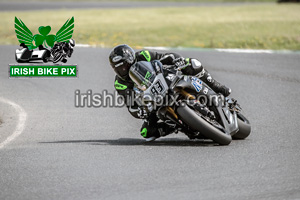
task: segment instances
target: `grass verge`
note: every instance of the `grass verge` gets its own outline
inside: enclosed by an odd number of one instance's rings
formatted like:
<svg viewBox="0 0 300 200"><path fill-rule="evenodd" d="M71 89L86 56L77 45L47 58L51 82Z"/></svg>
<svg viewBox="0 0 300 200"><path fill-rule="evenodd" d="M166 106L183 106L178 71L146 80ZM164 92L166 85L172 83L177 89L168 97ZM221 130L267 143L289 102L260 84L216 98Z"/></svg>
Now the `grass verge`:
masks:
<svg viewBox="0 0 300 200"><path fill-rule="evenodd" d="M277 2L277 0L150 0L151 1L154 2L164 1L165 2L190 2L203 3L226 2ZM149 1L149 0L110 0L109 2L149 2ZM52 2L83 2L83 0L52 0ZM49 0L27 0L27 2L49 2ZM107 2L109 1L107 0L86 0L84 1L93 2ZM18 2L23 1L25 0L13 0L13 2ZM9 0L0 0L0 2L6 2Z"/></svg>
<svg viewBox="0 0 300 200"><path fill-rule="evenodd" d="M26 12L1 12L0 15L1 20L0 24L0 44L18 44L14 30L14 17L16 16L22 19L27 26L34 34L38 34L38 27L43 26L50 25L52 28L51 34L55 34L65 21L73 15L75 18L75 29L73 38L79 43L83 43L99 45L109 47L122 43L126 43L136 47L147 46L191 47L214 48L238 48L261 49L281 49L300 50L300 5L296 4L281 5L275 4L268 4L266 5L236 6L228 7L195 7L173 8L150 8L128 9L105 9L83 10L34 11Z"/></svg>

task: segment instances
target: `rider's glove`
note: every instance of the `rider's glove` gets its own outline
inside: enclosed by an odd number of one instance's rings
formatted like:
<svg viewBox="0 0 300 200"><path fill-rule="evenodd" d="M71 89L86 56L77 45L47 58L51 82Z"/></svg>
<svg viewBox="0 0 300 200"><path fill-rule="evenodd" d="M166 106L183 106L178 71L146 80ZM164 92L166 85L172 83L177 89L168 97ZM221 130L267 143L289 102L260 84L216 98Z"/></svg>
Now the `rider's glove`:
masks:
<svg viewBox="0 0 300 200"><path fill-rule="evenodd" d="M143 119L147 118L149 114L153 111L153 107L151 103L148 104L143 106L138 107L138 112L137 114L139 118Z"/></svg>
<svg viewBox="0 0 300 200"><path fill-rule="evenodd" d="M148 114L144 107L138 107L138 114L137 112L138 117L142 119L146 119L148 115Z"/></svg>
<svg viewBox="0 0 300 200"><path fill-rule="evenodd" d="M173 61L174 65L178 68L176 69L179 70L183 69L187 67L189 63L188 60L187 60L182 57L176 59Z"/></svg>

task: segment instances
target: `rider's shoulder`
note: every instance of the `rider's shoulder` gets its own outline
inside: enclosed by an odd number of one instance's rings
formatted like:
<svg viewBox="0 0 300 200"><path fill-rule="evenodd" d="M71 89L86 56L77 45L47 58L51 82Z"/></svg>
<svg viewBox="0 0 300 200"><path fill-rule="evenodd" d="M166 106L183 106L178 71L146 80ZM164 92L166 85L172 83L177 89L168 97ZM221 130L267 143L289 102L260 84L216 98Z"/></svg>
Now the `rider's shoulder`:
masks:
<svg viewBox="0 0 300 200"><path fill-rule="evenodd" d="M137 61L149 61L153 60L153 59L155 56L155 52L147 50L139 50L141 51L137 51L136 54Z"/></svg>
<svg viewBox="0 0 300 200"><path fill-rule="evenodd" d="M135 55L136 53L136 56L141 55L143 55L145 53L151 53L151 51L145 49L141 49L143 50L136 51Z"/></svg>

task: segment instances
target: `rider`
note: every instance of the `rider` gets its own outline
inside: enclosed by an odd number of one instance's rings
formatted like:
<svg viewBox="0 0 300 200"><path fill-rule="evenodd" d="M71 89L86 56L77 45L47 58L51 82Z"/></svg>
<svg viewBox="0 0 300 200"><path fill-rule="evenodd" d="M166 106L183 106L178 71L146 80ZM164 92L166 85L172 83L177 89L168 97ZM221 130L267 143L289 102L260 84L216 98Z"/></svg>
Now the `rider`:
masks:
<svg viewBox="0 0 300 200"><path fill-rule="evenodd" d="M67 55L69 57L71 57L73 53L74 50L73 49L75 46L75 40L73 39L71 39L67 42L59 42L54 45L51 51L52 51L53 54L56 50L58 50L62 49ZM67 62L67 60L68 59L64 58L63 57L62 62Z"/></svg>
<svg viewBox="0 0 300 200"><path fill-rule="evenodd" d="M127 102L132 100L130 95L133 91L134 83L129 76L129 70L132 65L136 62L141 61L146 61L150 62L156 60L161 60L163 65L174 65L179 68L181 68L182 73L186 75L191 75L195 76L203 81L216 92L222 94L226 97L231 93L231 89L221 84L212 78L210 74L203 67L201 63L197 60L193 58L187 58L185 59L179 55L175 53L160 53L152 51L144 50L136 52L130 47L124 44L114 47L109 56L110 64L114 70L116 74L115 79L115 87L119 95L123 96L124 101L127 106L130 113L136 118L140 118L144 120L141 130L141 135L148 141L152 141L159 137L167 135L173 132L175 127L173 127L165 123L159 122L157 117L155 113L148 116L146 112L143 108L136 104L132 106Z"/></svg>

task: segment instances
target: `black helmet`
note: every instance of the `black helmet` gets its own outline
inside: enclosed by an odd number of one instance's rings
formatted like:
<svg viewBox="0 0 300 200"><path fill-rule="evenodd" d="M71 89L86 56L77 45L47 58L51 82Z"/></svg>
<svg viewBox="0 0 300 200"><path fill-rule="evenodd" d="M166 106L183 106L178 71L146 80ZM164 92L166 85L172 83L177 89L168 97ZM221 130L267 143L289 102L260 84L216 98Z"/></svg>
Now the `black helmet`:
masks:
<svg viewBox="0 0 300 200"><path fill-rule="evenodd" d="M114 48L111 52L109 56L109 60L112 67L118 76L123 79L127 79L128 78L129 70L131 66L135 61L135 53L133 49L127 45L125 44L121 45L119 45Z"/></svg>
<svg viewBox="0 0 300 200"><path fill-rule="evenodd" d="M70 46L73 47L75 46L75 40L74 39L70 39L69 42Z"/></svg>

